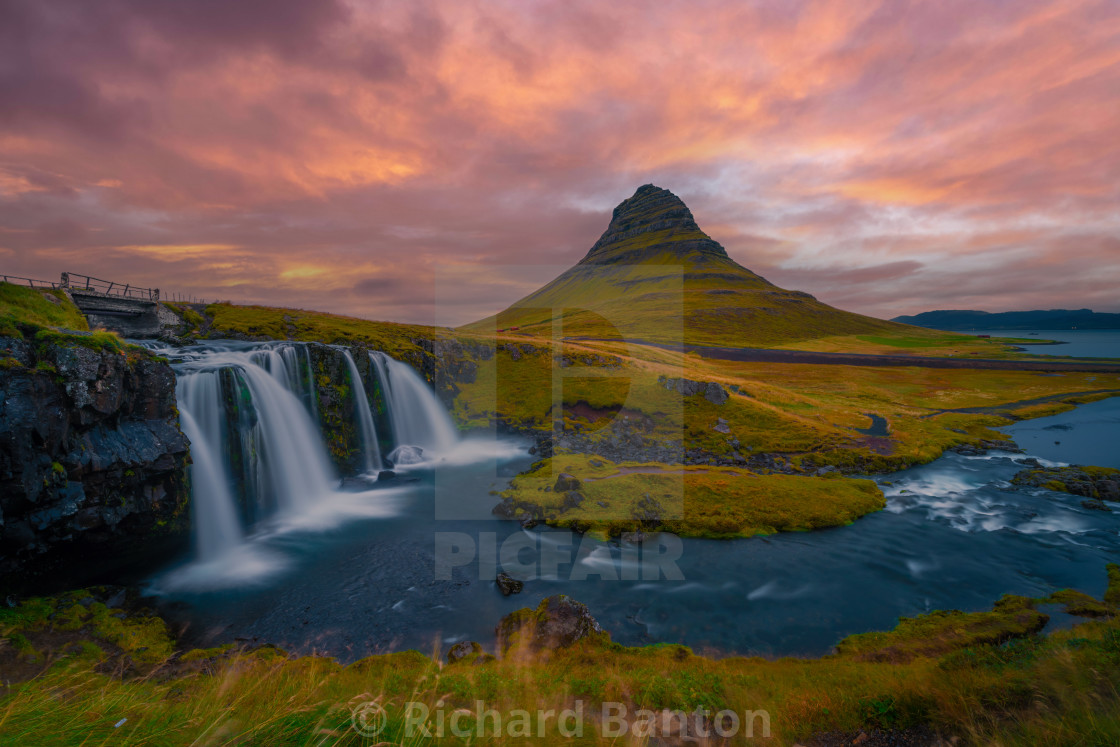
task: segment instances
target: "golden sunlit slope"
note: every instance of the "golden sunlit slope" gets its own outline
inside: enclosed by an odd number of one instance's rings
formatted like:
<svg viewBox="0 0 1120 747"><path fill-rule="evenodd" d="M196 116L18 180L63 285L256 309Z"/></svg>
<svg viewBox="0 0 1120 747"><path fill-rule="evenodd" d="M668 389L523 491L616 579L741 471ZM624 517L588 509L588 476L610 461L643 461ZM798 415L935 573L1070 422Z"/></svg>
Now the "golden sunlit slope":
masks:
<svg viewBox="0 0 1120 747"><path fill-rule="evenodd" d="M664 343L735 346L773 346L829 336L867 334L938 338L940 333L842 311L818 301L807 293L782 289L733 261L721 246L700 230L687 206L672 192L647 184L615 209L609 227L583 260L544 287L496 315L464 327L478 332L515 327L531 334L550 335L554 319L562 318L564 336L621 337Z"/></svg>

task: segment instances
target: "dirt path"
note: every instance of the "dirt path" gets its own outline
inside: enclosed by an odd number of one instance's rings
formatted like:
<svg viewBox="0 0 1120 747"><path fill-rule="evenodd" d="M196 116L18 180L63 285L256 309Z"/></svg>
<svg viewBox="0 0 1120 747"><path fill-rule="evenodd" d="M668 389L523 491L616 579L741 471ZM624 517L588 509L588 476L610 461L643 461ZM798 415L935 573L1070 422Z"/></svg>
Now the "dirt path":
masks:
<svg viewBox="0 0 1120 747"><path fill-rule="evenodd" d="M632 339L571 337L564 339L576 342L620 342L700 355L712 359L745 362L793 363L874 367L920 367L929 368L1069 372L1120 373L1120 363L1066 362L1009 360L845 353L836 353L756 348L736 348L662 344Z"/></svg>

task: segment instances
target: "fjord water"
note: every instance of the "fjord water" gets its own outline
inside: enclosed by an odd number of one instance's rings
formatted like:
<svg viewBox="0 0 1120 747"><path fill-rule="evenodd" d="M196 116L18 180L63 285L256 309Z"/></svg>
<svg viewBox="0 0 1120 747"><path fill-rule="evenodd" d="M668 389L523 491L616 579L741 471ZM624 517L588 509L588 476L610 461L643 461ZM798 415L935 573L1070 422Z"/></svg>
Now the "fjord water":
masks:
<svg viewBox="0 0 1120 747"><path fill-rule="evenodd" d="M419 464L398 468L398 479L341 491L300 391L299 346L238 346L229 343L179 355L178 369L185 427L205 444L195 455L195 490L213 490L213 496L195 495L200 530L214 532L198 551L218 549L218 563L199 558L156 576L168 616L186 627L187 642L214 645L238 637L267 641L296 652L321 652L348 661L378 652L414 647L429 652L468 638L492 646L494 625L504 614L559 592L581 600L620 643L678 642L721 654L819 655L849 633L892 628L898 617L938 609L986 609L1003 593L1039 595L1070 586L1098 596L1105 588L1104 566L1120 552L1120 515L1084 509L1076 496L1010 486L1024 456L1050 457L1024 440L1028 455L993 453L983 457L949 454L930 464L878 478L888 498L888 508L843 528L734 541L684 540L678 565L684 580L613 580L634 549L542 528L530 531L490 516L497 490L532 461L526 441L458 438L440 404L408 365L375 354L378 374L386 381L395 436L446 448ZM253 427L260 429L262 500L289 477L305 491L298 506L293 495L260 512L255 522L231 526L229 512L205 503L223 492L203 479L220 453L204 411L215 406L211 376L223 368L234 369L260 415ZM519 542L525 592L504 599L476 562L455 568L448 579L437 578L434 565L442 532L482 547ZM1007 430L1016 439L1036 428L1062 425L1060 440L1087 453L1102 431L1120 432L1120 398L1085 405L1064 415L1017 424ZM556 573L540 579L524 570L545 552L567 558ZM1119 467L1115 451L1094 461ZM289 431L286 436L264 434L266 427Z"/></svg>
<svg viewBox="0 0 1120 747"><path fill-rule="evenodd" d="M1024 351L1033 355L1094 358L1109 358L1120 359L1120 331L1116 330L989 330L969 331L968 334L986 334L992 337L1008 337L1029 340L1033 338L1052 341L1060 344L1024 344Z"/></svg>

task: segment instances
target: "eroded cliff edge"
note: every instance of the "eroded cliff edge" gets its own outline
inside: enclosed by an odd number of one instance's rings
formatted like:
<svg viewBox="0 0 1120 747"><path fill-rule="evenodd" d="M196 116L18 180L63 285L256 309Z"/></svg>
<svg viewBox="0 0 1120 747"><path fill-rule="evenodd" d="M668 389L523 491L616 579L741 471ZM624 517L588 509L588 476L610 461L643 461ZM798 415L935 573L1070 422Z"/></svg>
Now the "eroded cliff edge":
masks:
<svg viewBox="0 0 1120 747"><path fill-rule="evenodd" d="M179 427L174 374L167 362L141 349L121 346L78 335L40 334L26 337L0 337L0 590L5 593L31 587L76 585L117 569L168 557L184 549L189 541L188 442Z"/></svg>

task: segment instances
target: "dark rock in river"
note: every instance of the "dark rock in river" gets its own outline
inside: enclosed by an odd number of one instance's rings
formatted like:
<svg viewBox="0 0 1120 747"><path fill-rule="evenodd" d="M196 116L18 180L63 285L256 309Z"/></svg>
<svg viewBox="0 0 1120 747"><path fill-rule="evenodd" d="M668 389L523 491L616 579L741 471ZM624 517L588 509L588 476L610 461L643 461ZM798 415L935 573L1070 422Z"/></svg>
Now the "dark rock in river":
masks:
<svg viewBox="0 0 1120 747"><path fill-rule="evenodd" d="M495 631L499 651L504 653L512 649L520 649L530 652L537 652L567 647L584 640L604 640L608 638L585 605L564 595L557 595L545 598L535 610L524 608L504 617L499 623Z"/></svg>
<svg viewBox="0 0 1120 747"><path fill-rule="evenodd" d="M1058 492L1063 492L1101 501L1120 501L1120 470L1101 467L1072 465L1064 467L1027 469L1017 473L1011 480L1012 484L1039 487ZM1103 504L1091 506L1082 503L1088 508L1108 510Z"/></svg>
<svg viewBox="0 0 1120 747"><path fill-rule="evenodd" d="M498 574L496 578L496 584L504 596L520 593L524 586L523 582L512 577L507 573L503 571Z"/></svg>
<svg viewBox="0 0 1120 747"><path fill-rule="evenodd" d="M26 589L38 575L55 584L80 584L115 568L183 551L189 535L188 441L178 427L174 375L168 363L138 348L119 353L70 344L30 343L15 338L0 339L0 589Z"/></svg>

